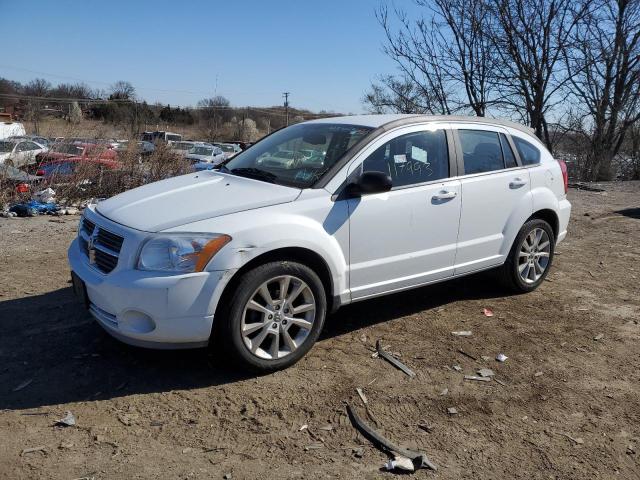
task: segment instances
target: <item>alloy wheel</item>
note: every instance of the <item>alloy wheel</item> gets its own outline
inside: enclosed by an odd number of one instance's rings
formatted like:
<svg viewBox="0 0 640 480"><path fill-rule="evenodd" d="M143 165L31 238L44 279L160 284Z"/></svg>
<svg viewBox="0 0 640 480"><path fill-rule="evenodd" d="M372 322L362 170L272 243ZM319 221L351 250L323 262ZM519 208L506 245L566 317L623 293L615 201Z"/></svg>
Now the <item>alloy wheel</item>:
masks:
<svg viewBox="0 0 640 480"><path fill-rule="evenodd" d="M548 233L543 228L534 228L523 240L520 247L518 261L518 271L521 279L527 284L534 284L542 277L549 264L551 249L551 245Z"/></svg>
<svg viewBox="0 0 640 480"><path fill-rule="evenodd" d="M312 291L308 284L299 278L291 275L283 275L267 280L256 289L244 307L241 324L241 333L244 344L251 353L260 358L270 360L280 359L289 355L299 348L311 332L316 317L316 302Z"/></svg>

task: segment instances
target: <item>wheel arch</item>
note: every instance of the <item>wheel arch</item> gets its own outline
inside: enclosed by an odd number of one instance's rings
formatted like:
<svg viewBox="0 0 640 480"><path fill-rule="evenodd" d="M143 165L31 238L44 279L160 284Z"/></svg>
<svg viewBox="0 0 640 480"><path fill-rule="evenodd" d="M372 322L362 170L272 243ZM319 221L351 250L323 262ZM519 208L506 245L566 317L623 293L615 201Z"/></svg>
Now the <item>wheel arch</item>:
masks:
<svg viewBox="0 0 640 480"><path fill-rule="evenodd" d="M554 240L557 240L559 231L559 218L556 212L550 209L540 209L532 214L527 220L528 221L535 219L545 220L552 228L554 235Z"/></svg>
<svg viewBox="0 0 640 480"><path fill-rule="evenodd" d="M321 255L314 251L303 247L283 247L265 252L251 259L235 272L226 285L217 303L214 314L214 320L219 314L223 313L237 285L244 274L252 269L264 264L275 261L294 261L305 265L313 270L319 277L326 292L328 312L332 312L339 307L339 302L334 295L334 284L329 265Z"/></svg>

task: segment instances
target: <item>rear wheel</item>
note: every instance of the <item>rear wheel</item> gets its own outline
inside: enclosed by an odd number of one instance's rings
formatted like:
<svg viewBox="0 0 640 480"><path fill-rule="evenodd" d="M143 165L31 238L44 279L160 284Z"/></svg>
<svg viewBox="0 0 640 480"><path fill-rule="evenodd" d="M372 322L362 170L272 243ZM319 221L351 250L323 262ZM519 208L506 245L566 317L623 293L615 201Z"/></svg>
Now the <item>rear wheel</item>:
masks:
<svg viewBox="0 0 640 480"><path fill-rule="evenodd" d="M525 293L535 290L544 280L547 275L553 259L555 243L555 238L552 227L545 221L540 219L534 219L525 223L517 235L508 257L501 269L501 274L504 282L508 288L516 292Z"/></svg>
<svg viewBox="0 0 640 480"><path fill-rule="evenodd" d="M295 262L280 261L265 264L245 273L236 288L226 315L220 324L221 328L219 339L225 344L230 355L244 368L266 372L285 368L295 363L311 349L322 329L326 313L326 295L321 281L315 272L306 266Z"/></svg>

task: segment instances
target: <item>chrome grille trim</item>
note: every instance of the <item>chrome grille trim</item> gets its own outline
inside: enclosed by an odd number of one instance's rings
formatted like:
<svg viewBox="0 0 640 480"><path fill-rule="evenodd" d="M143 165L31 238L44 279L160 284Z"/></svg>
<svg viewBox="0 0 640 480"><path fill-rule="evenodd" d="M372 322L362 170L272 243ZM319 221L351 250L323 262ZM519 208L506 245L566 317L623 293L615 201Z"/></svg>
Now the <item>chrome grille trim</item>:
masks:
<svg viewBox="0 0 640 480"><path fill-rule="evenodd" d="M90 262L91 266L101 273L108 274L116 268L124 239L125 238L108 230L83 216L79 237L79 242L80 248Z"/></svg>

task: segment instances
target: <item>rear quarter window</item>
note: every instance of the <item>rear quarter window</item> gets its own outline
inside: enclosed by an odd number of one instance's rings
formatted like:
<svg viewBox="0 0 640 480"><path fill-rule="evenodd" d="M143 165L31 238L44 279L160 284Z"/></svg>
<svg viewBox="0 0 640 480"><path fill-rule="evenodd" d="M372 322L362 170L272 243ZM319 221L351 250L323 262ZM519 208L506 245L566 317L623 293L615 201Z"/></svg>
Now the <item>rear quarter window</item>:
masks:
<svg viewBox="0 0 640 480"><path fill-rule="evenodd" d="M531 165L535 165L540 163L541 154L540 150L529 142L518 137L513 136L512 138L513 140L521 160L522 164L526 166Z"/></svg>

